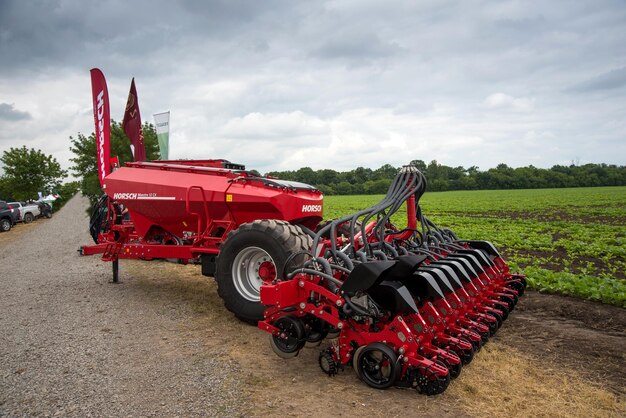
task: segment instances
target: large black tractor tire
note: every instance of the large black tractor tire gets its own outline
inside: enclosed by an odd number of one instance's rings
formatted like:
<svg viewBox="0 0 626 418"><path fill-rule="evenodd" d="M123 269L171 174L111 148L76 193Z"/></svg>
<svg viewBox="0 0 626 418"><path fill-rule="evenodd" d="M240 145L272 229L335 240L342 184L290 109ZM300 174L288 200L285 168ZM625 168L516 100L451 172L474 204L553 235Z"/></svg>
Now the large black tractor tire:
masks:
<svg viewBox="0 0 626 418"><path fill-rule="evenodd" d="M12 227L12 221L8 218L3 218L1 219L0 220L0 232L8 232Z"/></svg>
<svg viewBox="0 0 626 418"><path fill-rule="evenodd" d="M264 306L260 303L259 288L263 281L273 278L284 279L283 275L290 272L285 270L285 265L288 261L289 267L297 267L306 258L305 254L293 255L311 249L312 239L298 227L281 220L257 220L250 223L243 224L237 229L229 233L217 256L215 277L218 287L218 294L224 301L225 307L243 321L254 324L263 319Z"/></svg>

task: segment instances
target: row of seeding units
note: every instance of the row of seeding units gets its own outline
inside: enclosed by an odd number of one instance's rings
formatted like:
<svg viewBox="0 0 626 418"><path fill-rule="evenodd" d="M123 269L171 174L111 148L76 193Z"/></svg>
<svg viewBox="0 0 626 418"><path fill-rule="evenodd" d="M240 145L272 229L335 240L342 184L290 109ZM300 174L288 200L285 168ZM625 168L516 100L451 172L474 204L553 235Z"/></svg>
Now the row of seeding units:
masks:
<svg viewBox="0 0 626 418"><path fill-rule="evenodd" d="M413 166L405 166L394 179L384 199L372 207L329 222L318 228L310 251L292 255L302 261L287 270L284 278L266 282L260 287L260 301L265 306L264 319L258 323L259 328L271 333L270 342L275 353L284 358L294 358L304 346L319 345L325 338L330 345L319 353L319 365L330 377L350 364L360 379L373 388L383 389L393 386L413 388L426 395L441 394L481 348L498 330L524 292L526 281L522 275L513 274L494 246L490 242L459 239L451 230L439 228L423 215L419 203L427 185L423 174ZM407 202L407 228L401 229L391 223L391 216Z"/></svg>

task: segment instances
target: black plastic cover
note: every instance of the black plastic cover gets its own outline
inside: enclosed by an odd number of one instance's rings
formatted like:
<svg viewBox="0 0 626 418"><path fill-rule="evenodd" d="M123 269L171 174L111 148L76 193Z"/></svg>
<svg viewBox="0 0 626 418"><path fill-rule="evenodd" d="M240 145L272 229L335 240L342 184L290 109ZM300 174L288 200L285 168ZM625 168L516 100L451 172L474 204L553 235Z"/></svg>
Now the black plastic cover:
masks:
<svg viewBox="0 0 626 418"><path fill-rule="evenodd" d="M369 289L378 283L385 279L387 271L393 267L396 263L395 261L377 261L358 264L355 267L345 280L340 289L347 294L353 294L359 291L364 291Z"/></svg>
<svg viewBox="0 0 626 418"><path fill-rule="evenodd" d="M214 277L216 270L216 254L203 254L201 257L201 271L203 276L209 276Z"/></svg>
<svg viewBox="0 0 626 418"><path fill-rule="evenodd" d="M480 274L485 272L481 264L476 258L475 256L471 254L455 253L450 255L448 258L453 259L462 259L468 262L476 273L476 275Z"/></svg>
<svg viewBox="0 0 626 418"><path fill-rule="evenodd" d="M471 280L471 278L468 273L466 269L461 265L460 261L456 260L449 260L445 258L432 263L429 265L436 266L447 266L453 269L457 276L467 282Z"/></svg>
<svg viewBox="0 0 626 418"><path fill-rule="evenodd" d="M401 280L401 282L406 286L413 298L443 298L444 294L437 281L430 272L419 270L412 275Z"/></svg>
<svg viewBox="0 0 626 418"><path fill-rule="evenodd" d="M474 256L483 266L493 266L494 262L482 251L477 249L464 249L462 250L458 250L454 253L452 254L466 254Z"/></svg>
<svg viewBox="0 0 626 418"><path fill-rule="evenodd" d="M388 280L384 280L367 291L367 294L380 306L384 309L392 312L395 314L404 314L417 313L418 309L412 296L406 287L401 283L397 281Z"/></svg>
<svg viewBox="0 0 626 418"><path fill-rule="evenodd" d="M388 279L399 278L409 276L415 272L416 270L427 257L426 255L419 255L412 254L408 255L404 255L396 257L395 260L397 262L393 268L389 270L388 275Z"/></svg>
<svg viewBox="0 0 626 418"><path fill-rule="evenodd" d="M454 287L447 277L445 271L438 268L434 268L430 267L431 268L425 269L425 270L432 274L433 277L436 281L443 293L446 294L454 291Z"/></svg>
<svg viewBox="0 0 626 418"><path fill-rule="evenodd" d="M433 264L432 267L435 268L445 275L445 277L451 284L452 288L457 289L463 287L461 280L458 276L455 271L451 266L444 264L437 265Z"/></svg>
<svg viewBox="0 0 626 418"><path fill-rule="evenodd" d="M469 244L473 248L479 249L487 252L491 256L500 257L500 254L492 243L488 241L476 240L465 240L460 242Z"/></svg>

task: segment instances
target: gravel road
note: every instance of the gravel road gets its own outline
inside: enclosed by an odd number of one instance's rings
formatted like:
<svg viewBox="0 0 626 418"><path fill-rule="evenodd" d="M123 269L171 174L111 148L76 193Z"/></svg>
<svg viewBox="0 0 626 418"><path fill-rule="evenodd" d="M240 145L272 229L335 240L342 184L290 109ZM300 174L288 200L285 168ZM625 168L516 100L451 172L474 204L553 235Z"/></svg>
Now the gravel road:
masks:
<svg viewBox="0 0 626 418"><path fill-rule="evenodd" d="M99 262L97 257L80 257L76 251L80 245L91 242L87 230L86 199L75 195L53 219L36 221L38 225L15 239L0 243L0 416L235 416L246 415L246 400L239 383L239 366L220 345L208 347L201 341L201 336L185 327L186 307L168 305L167 298L156 297L140 287L110 284L110 264Z"/></svg>

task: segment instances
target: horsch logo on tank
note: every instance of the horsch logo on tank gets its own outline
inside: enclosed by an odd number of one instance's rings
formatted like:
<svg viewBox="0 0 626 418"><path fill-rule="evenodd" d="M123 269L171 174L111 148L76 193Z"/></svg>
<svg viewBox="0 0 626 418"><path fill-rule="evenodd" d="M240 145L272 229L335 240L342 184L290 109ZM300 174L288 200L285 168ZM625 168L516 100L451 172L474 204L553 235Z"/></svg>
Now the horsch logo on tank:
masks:
<svg viewBox="0 0 626 418"><path fill-rule="evenodd" d="M113 199L116 200L126 200L137 199L137 193L114 193L113 195Z"/></svg>
<svg viewBox="0 0 626 418"><path fill-rule="evenodd" d="M310 205L303 205L302 207L302 211L303 213L308 212L321 212L322 210L322 205L312 205L308 204Z"/></svg>

